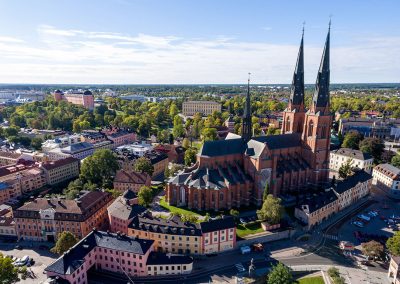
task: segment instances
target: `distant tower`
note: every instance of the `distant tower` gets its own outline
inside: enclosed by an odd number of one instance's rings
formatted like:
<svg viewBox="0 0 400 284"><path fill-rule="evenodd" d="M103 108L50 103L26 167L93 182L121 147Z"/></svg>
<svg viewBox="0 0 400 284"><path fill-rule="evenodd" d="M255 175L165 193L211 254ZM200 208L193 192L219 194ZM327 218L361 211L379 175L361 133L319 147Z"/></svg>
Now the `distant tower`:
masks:
<svg viewBox="0 0 400 284"><path fill-rule="evenodd" d="M251 109L250 90L250 74L249 72L248 84L247 93L244 111L242 127L242 138L247 142L251 139L252 135L252 124Z"/></svg>
<svg viewBox="0 0 400 284"><path fill-rule="evenodd" d="M330 64L329 60L330 50L330 30L331 22L329 22L329 27L324 49L316 81L315 90L309 111L306 113L304 127L302 136L304 153L303 155L314 170L313 176L310 182L317 185L328 181L329 167L330 130L332 122L332 115L329 108L330 106L329 84L330 78Z"/></svg>
<svg viewBox="0 0 400 284"><path fill-rule="evenodd" d="M56 90L54 93L54 97L55 101L61 101L63 98L63 94L60 90Z"/></svg>
<svg viewBox="0 0 400 284"><path fill-rule="evenodd" d="M82 97L83 103L82 101L82 105L90 110L93 110L94 108L94 97L91 91L90 90L86 90L83 95Z"/></svg>
<svg viewBox="0 0 400 284"><path fill-rule="evenodd" d="M293 76L291 91L289 102L287 107L284 112L282 130L282 134L289 133L302 133L302 128L303 128L305 112L304 101L304 26L303 29L302 36L296 64Z"/></svg>

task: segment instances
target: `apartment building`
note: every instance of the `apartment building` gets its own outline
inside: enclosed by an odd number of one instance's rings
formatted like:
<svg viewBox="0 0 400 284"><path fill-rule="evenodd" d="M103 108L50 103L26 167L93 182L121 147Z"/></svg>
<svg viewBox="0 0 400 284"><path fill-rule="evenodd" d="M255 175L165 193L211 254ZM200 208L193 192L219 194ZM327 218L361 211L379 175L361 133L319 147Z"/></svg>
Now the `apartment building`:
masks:
<svg viewBox="0 0 400 284"><path fill-rule="evenodd" d="M188 102L183 102L182 107L182 114L185 116L193 116L197 113L201 113L203 116L207 116L212 114L215 111L221 112L221 104L216 102L210 101L186 101Z"/></svg>
<svg viewBox="0 0 400 284"><path fill-rule="evenodd" d="M357 150L346 148L339 148L341 149L334 150L330 152L330 163L329 168L334 171L338 172L341 166L345 164L350 160L353 168L363 169L367 172L371 174L373 165L373 158L370 154Z"/></svg>
<svg viewBox="0 0 400 284"><path fill-rule="evenodd" d="M103 129L102 132L103 133L107 136L107 139L113 142L113 147L116 148L120 146L130 144L136 141L136 134L133 132L124 129L116 128L112 128L108 129Z"/></svg>
<svg viewBox="0 0 400 284"><path fill-rule="evenodd" d="M47 153L50 160L57 160L64 159L70 157L72 157L81 160L93 154L94 152L94 148L92 144L87 142L80 142L78 143L72 144L62 148L56 148L49 151Z"/></svg>
<svg viewBox="0 0 400 284"><path fill-rule="evenodd" d="M132 222L133 218L147 210L145 207L138 205L138 199L136 193L130 190L126 190L123 195L118 197L107 209L108 213L110 227L110 231L115 233L120 232L128 235L128 225Z"/></svg>
<svg viewBox="0 0 400 284"><path fill-rule="evenodd" d="M90 232L92 228L96 228L103 229L108 227L107 207L113 199L110 193L99 191L86 191L78 198L74 200L67 200L63 198L38 198L31 201L20 207L14 211L14 219L16 224L18 239L37 241L55 241L60 233L64 231L69 231L79 238L82 238Z"/></svg>
<svg viewBox="0 0 400 284"><path fill-rule="evenodd" d="M22 195L21 188L20 186L14 186L5 182L0 182L0 204L2 204L7 203L13 199L17 198L17 197Z"/></svg>
<svg viewBox="0 0 400 284"><path fill-rule="evenodd" d="M153 217L150 213L146 212L134 217L128 228L128 235L140 238L146 238L154 240L154 246L155 250L167 253L172 253L196 255L219 252L235 248L236 243L236 229L234 221L232 217L225 217L219 220L212 220L198 224L196 223L182 222L178 216L173 216L166 220L158 217Z"/></svg>
<svg viewBox="0 0 400 284"><path fill-rule="evenodd" d="M349 206L353 204L363 197L369 194L371 186L372 176L361 169L345 180L337 183L337 185L331 188L327 188L323 193L304 200L295 209L295 217L299 220L309 229L319 224Z"/></svg>
<svg viewBox="0 0 400 284"><path fill-rule="evenodd" d="M373 168L373 174L372 172L373 179L372 183L379 186L386 191L393 197L400 198L400 169L392 165L388 164L380 164Z"/></svg>
<svg viewBox="0 0 400 284"><path fill-rule="evenodd" d="M44 173L46 180L47 184L52 185L56 184L75 178L79 176L79 170L80 160L72 157L62 159L53 161L49 161L42 163L41 167Z"/></svg>
<svg viewBox="0 0 400 284"><path fill-rule="evenodd" d="M153 241L149 240L133 238L120 234L116 234L93 230L87 236L45 269L48 277L56 280L56 278L65 280L72 284L88 284L87 274L88 270L92 269L128 275L131 277L141 277L151 275L178 274L188 274L192 271L193 259L186 256L166 256L165 254L153 253Z"/></svg>
<svg viewBox="0 0 400 284"><path fill-rule="evenodd" d="M20 157L21 157L21 153L19 153L8 151L0 151L0 166L5 166L9 165L16 164Z"/></svg>
<svg viewBox="0 0 400 284"><path fill-rule="evenodd" d="M393 284L400 284L400 256L392 256L390 262L388 272L388 280Z"/></svg>
<svg viewBox="0 0 400 284"><path fill-rule="evenodd" d="M8 239L12 238L12 239L16 238L17 234L16 233L15 222L13 218L12 210L11 206L6 205L1 203L0 208L0 237L3 238Z"/></svg>
<svg viewBox="0 0 400 284"><path fill-rule="evenodd" d="M146 173L142 173L136 172L131 170L129 171L123 169L117 171L113 182L114 189L119 191L121 192L125 192L126 190L130 190L136 192L138 192L142 186L150 186L151 184L151 177Z"/></svg>
<svg viewBox="0 0 400 284"><path fill-rule="evenodd" d="M142 157L148 158L152 165L153 165L154 171L152 175L152 178L158 177L164 174L164 172L169 163L168 156L166 153L156 151L152 151L147 153ZM135 163L139 156L133 154L117 152L119 166L122 169L129 171L134 168Z"/></svg>

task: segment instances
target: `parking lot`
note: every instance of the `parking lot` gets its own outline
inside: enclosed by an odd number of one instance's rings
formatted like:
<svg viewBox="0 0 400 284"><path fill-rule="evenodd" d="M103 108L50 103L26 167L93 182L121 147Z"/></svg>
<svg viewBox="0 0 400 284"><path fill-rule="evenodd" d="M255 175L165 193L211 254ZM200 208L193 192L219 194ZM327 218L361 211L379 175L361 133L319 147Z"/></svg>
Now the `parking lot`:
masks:
<svg viewBox="0 0 400 284"><path fill-rule="evenodd" d="M48 278L43 272L45 268L55 260L57 256L53 254L43 247L44 243L25 242L13 243L8 243L0 242L0 252L5 256L13 256L17 258L21 258L26 255L33 259L35 263L30 267L29 266L28 271L32 271L33 278L28 278L25 280L21 280L17 283L40 283ZM15 248L18 244L22 249L17 249Z"/></svg>
<svg viewBox="0 0 400 284"><path fill-rule="evenodd" d="M356 238L356 231L361 232L361 236L365 234L370 235L382 236L382 238L388 237L392 236L394 231L398 225L394 224L389 228L387 223L388 218L392 220L393 215L398 218L400 214L400 204L396 202L390 200L386 200L372 205L359 212L348 217L343 225L339 230L338 235L339 240L352 242L356 245L360 245L362 238ZM370 221L365 221L357 217L361 214L370 218ZM377 216L371 216L367 214L372 211L376 211L378 213ZM361 222L364 227L360 227L353 224L355 222Z"/></svg>

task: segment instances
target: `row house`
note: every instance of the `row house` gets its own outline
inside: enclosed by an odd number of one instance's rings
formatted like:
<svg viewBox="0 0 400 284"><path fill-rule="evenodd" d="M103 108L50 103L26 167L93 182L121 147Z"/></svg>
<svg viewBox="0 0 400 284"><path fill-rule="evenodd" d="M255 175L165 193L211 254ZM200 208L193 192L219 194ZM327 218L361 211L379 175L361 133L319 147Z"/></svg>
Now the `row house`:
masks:
<svg viewBox="0 0 400 284"><path fill-rule="evenodd" d="M151 177L146 173L141 173L130 170L130 171L122 169L117 171L114 179L113 184L114 189L120 191L121 193L127 191L125 190L130 190L135 192L139 191L141 187L146 186L151 186Z"/></svg>
<svg viewBox="0 0 400 284"><path fill-rule="evenodd" d="M368 195L370 191L372 178L371 175L362 170L359 170L346 179L337 183L337 185L331 188L327 188L323 193L306 199L299 204L295 209L295 217L299 220L309 229L320 224L328 219L333 215L339 212L349 206L355 203L362 198Z"/></svg>
<svg viewBox="0 0 400 284"><path fill-rule="evenodd" d="M396 198L400 198L400 169L390 164L380 164L374 167L372 175L373 177L373 184L378 186L389 193L392 197Z"/></svg>
<svg viewBox="0 0 400 284"><path fill-rule="evenodd" d="M173 216L166 220L158 217L154 217L149 213L146 212L134 217L128 228L128 235L140 238L147 238L155 241L154 245L155 250L168 253L172 253L197 255L221 252L235 248L236 242L236 227L232 217L224 217L220 219L199 223L182 222L178 216Z"/></svg>
<svg viewBox="0 0 400 284"><path fill-rule="evenodd" d="M57 240L59 234L64 231L69 231L79 238L86 236L92 228L104 229L108 227L107 207L113 200L110 193L99 191L85 191L81 196L74 200L68 200L64 198L40 198L34 199L14 211L14 219L16 224L18 239L37 241L53 241Z"/></svg>
<svg viewBox="0 0 400 284"><path fill-rule="evenodd" d="M357 150L346 148L339 148L341 149L334 150L330 152L330 169L334 171L338 172L341 166L349 162L353 168L363 169L367 172L371 174L373 165L373 158L370 154Z"/></svg>
<svg viewBox="0 0 400 284"><path fill-rule="evenodd" d="M153 251L154 240L141 239L129 237L123 234L116 234L94 230L54 262L44 269L48 277L54 279L63 279L72 284L88 284L87 271L93 269L100 272L109 272L136 277L164 275L174 275L187 274L191 273L193 266L193 259L187 256L167 255Z"/></svg>
<svg viewBox="0 0 400 284"><path fill-rule="evenodd" d="M75 178L79 176L79 170L80 160L72 157L68 157L63 159L52 161L48 161L41 164L41 168L43 171L48 185L54 185Z"/></svg>

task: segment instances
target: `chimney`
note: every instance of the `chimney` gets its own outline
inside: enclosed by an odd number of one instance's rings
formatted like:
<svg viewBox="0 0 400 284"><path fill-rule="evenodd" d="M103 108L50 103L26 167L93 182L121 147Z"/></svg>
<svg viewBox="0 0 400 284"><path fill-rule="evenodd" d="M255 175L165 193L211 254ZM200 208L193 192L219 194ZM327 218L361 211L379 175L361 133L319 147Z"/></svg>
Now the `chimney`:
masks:
<svg viewBox="0 0 400 284"><path fill-rule="evenodd" d="M81 201L79 200L76 201L78 207L81 207Z"/></svg>

